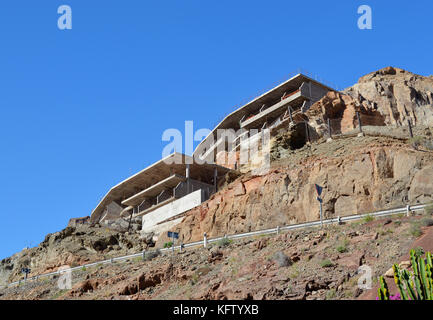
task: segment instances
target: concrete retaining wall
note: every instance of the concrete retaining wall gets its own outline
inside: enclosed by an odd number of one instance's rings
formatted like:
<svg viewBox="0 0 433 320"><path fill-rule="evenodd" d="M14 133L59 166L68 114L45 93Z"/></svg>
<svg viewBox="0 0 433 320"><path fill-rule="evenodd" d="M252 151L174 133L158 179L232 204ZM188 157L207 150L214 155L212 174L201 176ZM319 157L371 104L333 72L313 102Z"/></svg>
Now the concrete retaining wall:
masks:
<svg viewBox="0 0 433 320"><path fill-rule="evenodd" d="M155 230L155 226L160 222L173 217L191 209L199 205L203 202L203 193L201 189L195 191L191 193L186 196L172 202L149 213L144 215L142 219L142 232L151 232Z"/></svg>

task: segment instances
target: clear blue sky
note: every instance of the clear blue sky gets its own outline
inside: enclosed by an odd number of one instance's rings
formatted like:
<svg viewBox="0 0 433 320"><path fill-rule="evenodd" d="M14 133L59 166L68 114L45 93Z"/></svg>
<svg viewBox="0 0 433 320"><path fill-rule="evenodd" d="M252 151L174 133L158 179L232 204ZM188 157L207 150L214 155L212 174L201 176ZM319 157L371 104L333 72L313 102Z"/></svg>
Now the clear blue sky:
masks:
<svg viewBox="0 0 433 320"><path fill-rule="evenodd" d="M352 85L361 75L389 65L397 66L424 75L433 74L432 1L228 1L224 0L138 1L30 0L22 1L2 0L0 6L0 227L0 259L9 256L28 245L35 246L49 233L63 229L70 218L88 215L110 187L159 159L166 142L161 141L162 132L169 127L183 130L184 120L194 120L194 128L211 128L237 105L288 77L292 71L302 68L342 88ZM357 7L362 4L371 5L373 12L373 30L357 29ZM57 9L62 3L72 7L72 30L61 31L57 27Z"/></svg>

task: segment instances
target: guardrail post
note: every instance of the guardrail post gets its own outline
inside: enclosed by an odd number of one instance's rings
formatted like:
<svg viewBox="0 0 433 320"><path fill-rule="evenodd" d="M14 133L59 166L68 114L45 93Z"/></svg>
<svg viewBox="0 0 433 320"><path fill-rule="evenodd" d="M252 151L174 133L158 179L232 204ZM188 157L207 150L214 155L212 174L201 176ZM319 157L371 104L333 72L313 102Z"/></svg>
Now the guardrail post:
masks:
<svg viewBox="0 0 433 320"><path fill-rule="evenodd" d="M280 234L280 226L277 226L276 231L277 235Z"/></svg>
<svg viewBox="0 0 433 320"><path fill-rule="evenodd" d="M183 250L184 246L182 242L180 244L180 249L179 249L181 253Z"/></svg>
<svg viewBox="0 0 433 320"><path fill-rule="evenodd" d="M339 215L337 218L337 224L340 225L341 223L341 218Z"/></svg>
<svg viewBox="0 0 433 320"><path fill-rule="evenodd" d="M142 260L145 261L146 254L146 250L143 250L142 255Z"/></svg>
<svg viewBox="0 0 433 320"><path fill-rule="evenodd" d="M203 235L203 244L204 248L207 248L207 236L206 231Z"/></svg>
<svg viewBox="0 0 433 320"><path fill-rule="evenodd" d="M410 215L410 205L407 205L406 208L406 216L409 217Z"/></svg>
<svg viewBox="0 0 433 320"><path fill-rule="evenodd" d="M113 258L111 258L110 261L111 265L114 261Z"/></svg>

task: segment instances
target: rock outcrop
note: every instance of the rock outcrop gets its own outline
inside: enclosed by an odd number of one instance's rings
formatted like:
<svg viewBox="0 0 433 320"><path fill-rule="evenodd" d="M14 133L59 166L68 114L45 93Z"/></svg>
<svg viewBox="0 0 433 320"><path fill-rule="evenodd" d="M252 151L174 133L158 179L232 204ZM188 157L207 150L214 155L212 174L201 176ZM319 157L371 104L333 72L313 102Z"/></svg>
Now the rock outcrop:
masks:
<svg viewBox="0 0 433 320"><path fill-rule="evenodd" d="M433 125L433 77L426 77L414 74L399 68L388 67L366 75L360 78L357 84L344 91L346 93L359 102L367 109L377 110L384 117L385 125L407 125L407 120L411 120L413 124L422 125Z"/></svg>
<svg viewBox="0 0 433 320"><path fill-rule="evenodd" d="M141 239L139 232L121 232L97 226L93 226L77 223L75 227L69 226L59 232L48 234L43 241L37 247L25 249L9 258L0 261L0 285L22 278L21 269L27 266L32 271L30 276L55 271L60 267L67 265L71 267L112 257L133 253L135 253L154 245L154 243L147 239Z"/></svg>

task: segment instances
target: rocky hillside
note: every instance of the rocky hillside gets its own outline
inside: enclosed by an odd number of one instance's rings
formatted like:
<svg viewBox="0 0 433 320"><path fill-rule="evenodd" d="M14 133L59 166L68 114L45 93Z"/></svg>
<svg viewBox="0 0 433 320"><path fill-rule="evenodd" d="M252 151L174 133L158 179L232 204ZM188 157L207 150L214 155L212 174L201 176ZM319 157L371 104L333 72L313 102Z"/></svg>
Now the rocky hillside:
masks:
<svg viewBox="0 0 433 320"><path fill-rule="evenodd" d="M113 257L135 253L154 246L152 238L141 238L138 232L122 232L97 225L94 226L77 224L76 226L68 226L62 231L47 235L42 243L40 243L37 247L26 249L10 257L0 261L0 285L4 285L10 282L16 281L22 278L21 270L26 267L31 269L31 276L55 271L61 266L68 265L72 267Z"/></svg>
<svg viewBox="0 0 433 320"><path fill-rule="evenodd" d="M19 286L0 290L0 299L94 299L123 300L159 299L300 299L375 299L377 290L377 277L388 272L393 263L402 261L403 266L408 259L407 254L411 248L416 248L422 245L425 250L433 250L433 220L430 215L415 217L397 217L371 221L367 219L355 223L344 225L326 226L323 230L312 229L232 241L220 242L207 248L190 248L180 253L152 256L148 256L144 262L141 258L83 269L72 273L72 289L59 289L57 285L58 277L30 281ZM357 285L360 275L357 268L361 265L367 265L372 268L372 290L361 290ZM386 277L393 295L396 291L392 285L393 279Z"/></svg>
<svg viewBox="0 0 433 320"><path fill-rule="evenodd" d="M343 92L331 92L311 107L305 115L298 115L311 126L313 140L311 144L306 144L300 126L284 126L277 128L273 135L271 148L272 164L269 173L256 177L249 173L227 176L224 186L206 202L187 213L181 223L174 228L184 243L201 239L204 231L211 237L272 227L319 219L319 213L314 184L323 185L323 205L325 218L368 212L381 209L433 201L433 146L432 142L433 126L433 78L419 76L403 70L389 67L362 77L357 84ZM20 279L21 267L30 267L33 275L52 271L65 264L76 266L84 263L137 252L149 247L162 247L169 239L163 236L155 239L152 234L140 238L137 226L125 232L125 222L116 229L114 225L92 226L85 224L74 224L62 231L48 235L38 247L24 250L0 262L0 284ZM327 141L326 124L328 119L332 119L344 134ZM285 242L275 241L273 249L277 250L280 243L284 243L280 250L287 250L289 257L300 250L301 242L295 242L293 248L289 239ZM359 136L356 127L356 112L360 112L368 120L363 128L364 135ZM412 120L414 137L410 139L406 125L408 119ZM192 256L188 260L199 259L204 269L209 253L204 253L205 259ZM260 269L250 269L252 280L261 274ZM119 280L108 280L114 283L128 279L126 274L118 274ZM270 293L256 293L253 297L275 297ZM225 249L222 256L239 260ZM166 281L155 276L151 282L157 284ZM188 263L183 269L176 271L183 280L182 271L189 269ZM216 292L205 297L222 298ZM94 277L89 275L89 280L94 290ZM400 249L405 251L409 244L405 242ZM392 241L400 241L396 232ZM314 233L309 233L310 240L315 237ZM127 272L123 268L113 272ZM160 297L152 294L145 297ZM297 293L296 298L305 293ZM70 297L77 297L74 292Z"/></svg>

